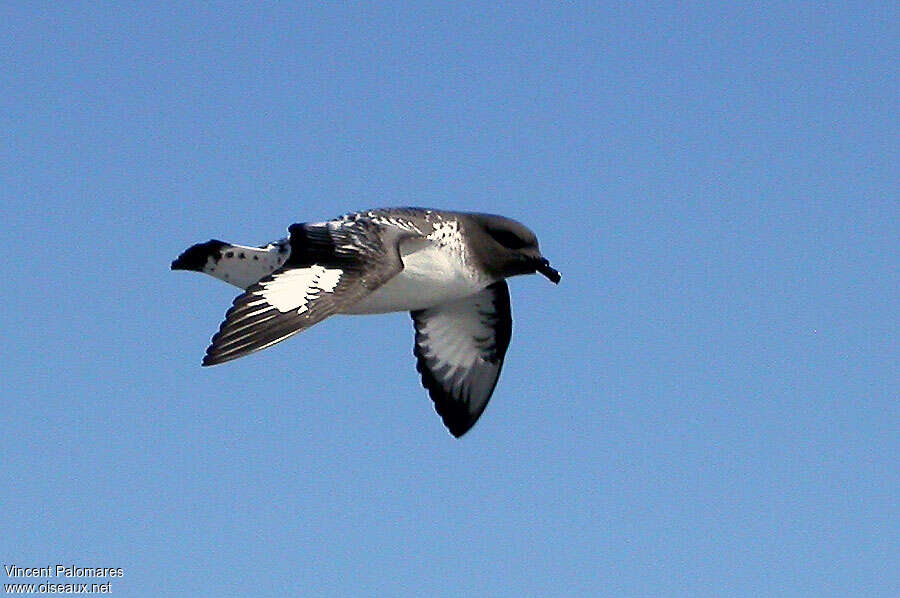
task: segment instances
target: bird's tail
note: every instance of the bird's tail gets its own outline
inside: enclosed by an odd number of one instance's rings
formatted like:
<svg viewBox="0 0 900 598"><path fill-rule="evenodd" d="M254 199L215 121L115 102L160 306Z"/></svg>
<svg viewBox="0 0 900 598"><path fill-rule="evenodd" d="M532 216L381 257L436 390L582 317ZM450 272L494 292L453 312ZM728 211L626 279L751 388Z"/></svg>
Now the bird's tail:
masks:
<svg viewBox="0 0 900 598"><path fill-rule="evenodd" d="M171 265L171 270L188 270L200 272L241 288L247 288L283 265L290 255L290 244L286 238L260 247L252 247L230 244L217 240L213 240L193 245L182 253Z"/></svg>

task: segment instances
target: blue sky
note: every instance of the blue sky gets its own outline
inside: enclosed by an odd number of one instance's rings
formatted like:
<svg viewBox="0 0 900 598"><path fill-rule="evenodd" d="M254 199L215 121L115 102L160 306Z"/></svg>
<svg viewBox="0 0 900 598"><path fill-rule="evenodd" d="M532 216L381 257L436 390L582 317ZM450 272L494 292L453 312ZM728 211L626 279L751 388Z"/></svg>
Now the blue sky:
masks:
<svg viewBox="0 0 900 598"><path fill-rule="evenodd" d="M895 3L791 4L573 4L185 5L10 3L0 8L1 228L3 275L2 361L0 557L4 564L124 567L125 576L111 584L117 595L670 595L896 596L900 591L900 411L898 159L898 11ZM352 209L408 204L501 213L530 224L564 279L558 288L535 276L512 280L514 337L497 391L479 424L460 441L446 434L415 372L408 315L335 318L269 350L216 368L200 368L200 357L235 293L219 281L167 268L187 245L213 237L253 245L280 238L290 223L328 218Z"/></svg>

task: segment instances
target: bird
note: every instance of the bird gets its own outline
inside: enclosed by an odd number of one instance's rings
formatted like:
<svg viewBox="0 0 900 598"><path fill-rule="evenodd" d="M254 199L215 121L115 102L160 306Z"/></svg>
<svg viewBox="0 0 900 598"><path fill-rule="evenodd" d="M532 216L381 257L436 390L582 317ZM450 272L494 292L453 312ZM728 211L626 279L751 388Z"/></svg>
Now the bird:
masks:
<svg viewBox="0 0 900 598"><path fill-rule="evenodd" d="M274 345L333 315L409 312L415 328L414 356L421 381L449 433L458 438L467 433L481 416L495 388L511 338L512 321L507 277L539 273L557 285L562 276L541 253L536 235L522 223L499 215L404 207L352 212L328 221L292 223L285 238L257 247L231 244L214 239L188 247L171 264L171 269L201 272L245 290L234 301L207 350L202 366L221 364Z"/></svg>

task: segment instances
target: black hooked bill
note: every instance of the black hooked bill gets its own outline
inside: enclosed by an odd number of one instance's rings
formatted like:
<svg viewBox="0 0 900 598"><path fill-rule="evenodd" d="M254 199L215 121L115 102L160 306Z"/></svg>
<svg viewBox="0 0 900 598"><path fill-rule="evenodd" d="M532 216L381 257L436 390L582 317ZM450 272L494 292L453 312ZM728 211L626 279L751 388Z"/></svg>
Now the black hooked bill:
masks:
<svg viewBox="0 0 900 598"><path fill-rule="evenodd" d="M561 279L561 275L558 271L551 267L549 262L546 258L542 258L537 262L536 271L542 274L555 284L559 284Z"/></svg>

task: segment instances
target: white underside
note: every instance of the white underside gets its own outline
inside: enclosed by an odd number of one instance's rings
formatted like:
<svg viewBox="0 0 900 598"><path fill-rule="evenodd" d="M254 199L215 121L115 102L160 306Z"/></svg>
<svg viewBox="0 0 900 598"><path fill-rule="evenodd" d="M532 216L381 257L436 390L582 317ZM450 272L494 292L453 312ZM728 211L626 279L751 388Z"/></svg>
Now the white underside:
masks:
<svg viewBox="0 0 900 598"><path fill-rule="evenodd" d="M378 289L354 305L340 312L347 314L371 314L424 309L472 295L480 291L491 282L474 276L457 254L437 247L429 243L414 242L401 244L401 253L404 269Z"/></svg>

